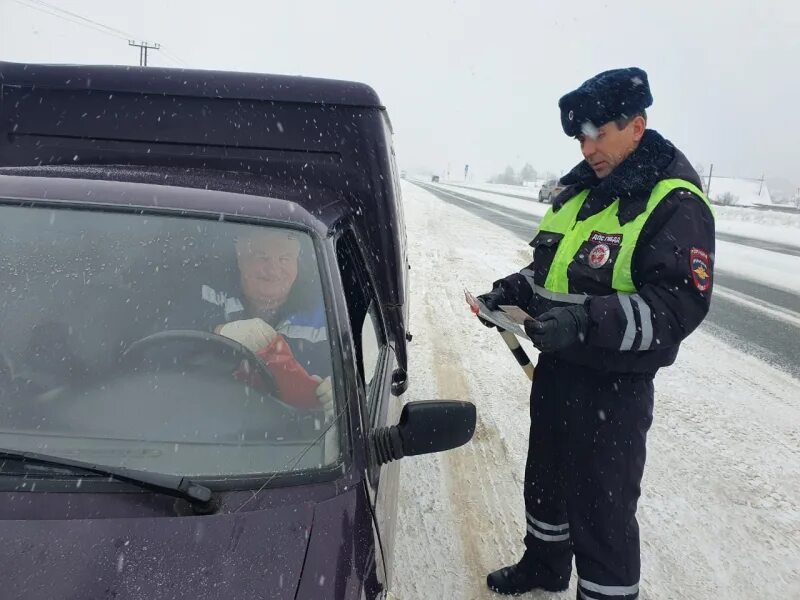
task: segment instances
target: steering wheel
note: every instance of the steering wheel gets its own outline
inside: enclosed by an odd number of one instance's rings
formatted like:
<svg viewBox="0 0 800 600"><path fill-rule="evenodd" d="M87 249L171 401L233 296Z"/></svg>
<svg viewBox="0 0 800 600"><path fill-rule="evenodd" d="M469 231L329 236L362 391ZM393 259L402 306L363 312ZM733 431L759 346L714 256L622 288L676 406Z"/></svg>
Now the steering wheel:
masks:
<svg viewBox="0 0 800 600"><path fill-rule="evenodd" d="M197 346L205 346L219 355L227 354L251 364L264 383L265 391L277 402L291 410L296 411L298 409L280 400L278 387L274 377L264 362L245 346L229 338L209 332L197 330L165 330L142 338L129 345L123 352L120 358L120 364L127 365L135 364L143 359L148 351L154 347L161 347L172 342L190 342Z"/></svg>

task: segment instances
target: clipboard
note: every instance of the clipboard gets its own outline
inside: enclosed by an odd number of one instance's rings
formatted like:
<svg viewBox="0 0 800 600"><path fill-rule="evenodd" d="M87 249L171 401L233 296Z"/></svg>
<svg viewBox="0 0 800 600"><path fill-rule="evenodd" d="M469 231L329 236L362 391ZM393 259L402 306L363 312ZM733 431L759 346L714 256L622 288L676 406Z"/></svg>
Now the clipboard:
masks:
<svg viewBox="0 0 800 600"><path fill-rule="evenodd" d="M525 332L524 327L524 321L528 319L533 319L527 313L518 307L513 305L502 305L495 311L488 309L484 303L465 289L465 298L471 309L474 314L515 335L521 338L530 339Z"/></svg>

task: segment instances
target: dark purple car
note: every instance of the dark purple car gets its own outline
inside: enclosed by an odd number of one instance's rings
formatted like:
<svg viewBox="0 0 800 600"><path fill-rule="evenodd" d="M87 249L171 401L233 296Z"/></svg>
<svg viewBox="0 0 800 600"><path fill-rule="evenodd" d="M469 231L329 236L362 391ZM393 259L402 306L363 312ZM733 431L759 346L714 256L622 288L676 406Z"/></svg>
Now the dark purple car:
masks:
<svg viewBox="0 0 800 600"><path fill-rule="evenodd" d="M397 458L455 448L469 441L475 426L475 406L464 401L401 402L407 383L408 301L406 239L389 119L374 91L363 84L293 77L144 68L0 64L0 493L0 597L42 599L389 598L397 487ZM269 351L224 327L270 314ZM281 298L276 308L255 305L253 289ZM265 270L251 271L250 260Z"/></svg>

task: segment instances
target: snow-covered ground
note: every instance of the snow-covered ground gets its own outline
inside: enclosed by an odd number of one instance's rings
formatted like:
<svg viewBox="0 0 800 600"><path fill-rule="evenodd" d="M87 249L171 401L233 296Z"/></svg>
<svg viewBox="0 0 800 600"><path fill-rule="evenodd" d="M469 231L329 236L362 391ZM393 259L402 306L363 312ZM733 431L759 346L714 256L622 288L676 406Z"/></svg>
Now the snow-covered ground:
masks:
<svg viewBox="0 0 800 600"><path fill-rule="evenodd" d="M715 206L714 208L717 219L726 222L741 222L747 224L751 224L762 225L772 227L790 227L796 229L800 228L800 213L790 213L786 212L765 210L744 207L728 206Z"/></svg>
<svg viewBox="0 0 800 600"><path fill-rule="evenodd" d="M472 443L451 452L405 459L401 464L401 490L394 586L400 599L496 599L485 587L485 574L520 557L524 527L522 484L529 423L529 383L497 334L477 323L464 304L463 289L485 292L495 278L519 269L530 253L525 243L503 229L436 198L412 184L402 182L412 264L411 385L406 399L456 398L472 400L478 408L478 427ZM639 514L642 536L642 600L800 598L800 383L772 367L742 353L701 330L684 343L677 364L660 372L656 381L656 417L649 439L649 454ZM529 594L530 598L567 600L575 597L574 585L564 594Z"/></svg>
<svg viewBox="0 0 800 600"><path fill-rule="evenodd" d="M719 271L728 273L773 287L800 294L800 257L775 253L770 251L725 241L718 240L716 246L715 268ZM778 242L800 247L800 218L796 226L793 225L795 215L770 213L770 217L779 217L774 219L766 219L763 212L752 209L725 207L715 207L717 230L722 231L730 230L742 236L773 242ZM508 208L542 218L549 208L548 204L513 198L495 193L464 188L445 184L438 186L441 190L453 192L494 204L499 208ZM749 222L744 220L749 215L767 222ZM787 225L777 225L780 217L786 217ZM531 239L535 232L535 226L531 224ZM526 222L520 218L520 223Z"/></svg>
<svg viewBox="0 0 800 600"><path fill-rule="evenodd" d="M747 207L714 205L717 231L800 247L800 214L763 210ZM452 182L444 182L442 187L471 194L507 207L530 212L540 216L546 211L546 206L541 204L532 206L528 201L500 195L506 193L525 196L527 195L538 202L538 187L527 187L485 183L481 184Z"/></svg>
<svg viewBox="0 0 800 600"><path fill-rule="evenodd" d="M740 206L769 205L773 204L769 190L767 185L757 180L733 178L727 177L717 177L711 176L710 198L715 201L719 198L725 195L729 195L734 199L734 204ZM708 176L703 176L704 183L708 181Z"/></svg>
<svg viewBox="0 0 800 600"><path fill-rule="evenodd" d="M791 245L800 246L800 214L761 210L751 208L728 206L714 206L717 231L728 233Z"/></svg>

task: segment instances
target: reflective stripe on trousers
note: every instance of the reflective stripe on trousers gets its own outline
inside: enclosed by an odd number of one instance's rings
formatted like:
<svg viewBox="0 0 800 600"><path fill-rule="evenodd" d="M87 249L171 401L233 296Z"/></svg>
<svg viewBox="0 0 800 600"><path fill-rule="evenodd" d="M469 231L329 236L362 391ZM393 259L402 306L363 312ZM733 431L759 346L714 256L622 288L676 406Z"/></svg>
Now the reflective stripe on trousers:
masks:
<svg viewBox="0 0 800 600"><path fill-rule="evenodd" d="M619 599L632 600L638 597L639 587L639 583L627 586L619 586L601 585L579 577L578 584L578 588L581 598L585 600L615 600ZM592 594L586 593L591 591Z"/></svg>
<svg viewBox="0 0 800 600"><path fill-rule="evenodd" d="M526 513L527 521L527 530L530 534L539 539L546 542L561 542L569 539L569 523L557 524L551 524L534 518L530 513Z"/></svg>

